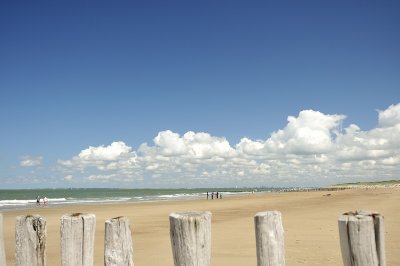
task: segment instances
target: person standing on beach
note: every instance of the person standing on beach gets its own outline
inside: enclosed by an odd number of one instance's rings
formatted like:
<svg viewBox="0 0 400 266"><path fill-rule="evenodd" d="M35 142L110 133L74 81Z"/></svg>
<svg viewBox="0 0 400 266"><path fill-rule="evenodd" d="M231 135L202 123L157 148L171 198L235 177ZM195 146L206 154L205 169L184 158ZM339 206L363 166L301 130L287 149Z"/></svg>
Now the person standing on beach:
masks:
<svg viewBox="0 0 400 266"><path fill-rule="evenodd" d="M40 196L37 196L36 201L36 202L39 207L40 203Z"/></svg>
<svg viewBox="0 0 400 266"><path fill-rule="evenodd" d="M207 201L209 198L209 192L207 192Z"/></svg>
<svg viewBox="0 0 400 266"><path fill-rule="evenodd" d="M48 200L46 196L44 196L43 200L44 206L48 206L47 205Z"/></svg>

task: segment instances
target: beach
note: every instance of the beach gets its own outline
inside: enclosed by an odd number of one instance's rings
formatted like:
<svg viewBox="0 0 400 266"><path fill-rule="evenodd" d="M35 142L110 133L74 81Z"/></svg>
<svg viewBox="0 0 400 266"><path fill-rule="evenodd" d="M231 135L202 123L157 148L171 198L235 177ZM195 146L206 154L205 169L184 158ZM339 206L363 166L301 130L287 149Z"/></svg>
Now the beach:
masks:
<svg viewBox="0 0 400 266"><path fill-rule="evenodd" d="M71 205L52 207L37 207L27 210L8 210L3 212L5 246L8 265L14 265L15 235L15 219L17 215L40 214L47 222L47 265L60 265L60 219L63 214L72 213L92 213L96 215L95 256L94 265L103 265L104 241L104 223L107 219L119 216L127 216L131 224L134 247L134 265L158 266L173 265L169 231L169 213L177 211L212 211L212 265L256 265L256 257L254 223L254 215L258 212L272 210L281 211L285 233L286 265L342 265L337 220L343 212L358 210L371 210L381 213L385 218L385 232L387 265L400 265L399 249L400 245L400 188L383 188L365 189L349 189L337 191L325 191L256 193L211 200L202 199L150 202L83 205Z"/></svg>

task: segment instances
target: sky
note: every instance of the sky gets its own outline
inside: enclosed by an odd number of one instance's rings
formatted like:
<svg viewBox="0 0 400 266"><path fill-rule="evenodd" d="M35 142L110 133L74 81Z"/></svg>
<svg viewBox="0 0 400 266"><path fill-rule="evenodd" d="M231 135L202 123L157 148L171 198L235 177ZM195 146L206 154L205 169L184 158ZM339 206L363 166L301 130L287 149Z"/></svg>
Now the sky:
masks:
<svg viewBox="0 0 400 266"><path fill-rule="evenodd" d="M400 179L400 3L396 1L120 1L0 1L0 188L107 187L147 188L182 187L322 186L345 182Z"/></svg>

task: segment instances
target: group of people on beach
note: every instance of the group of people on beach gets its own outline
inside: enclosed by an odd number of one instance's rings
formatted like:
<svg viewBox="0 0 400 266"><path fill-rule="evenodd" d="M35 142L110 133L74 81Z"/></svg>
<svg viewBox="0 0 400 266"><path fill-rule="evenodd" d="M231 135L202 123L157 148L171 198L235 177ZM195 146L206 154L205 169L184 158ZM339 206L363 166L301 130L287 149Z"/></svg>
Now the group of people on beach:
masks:
<svg viewBox="0 0 400 266"><path fill-rule="evenodd" d="M45 196L42 198L39 197L41 196L37 196L36 200L37 206L40 206L42 201L44 207L45 206L46 206L48 202L48 200L46 196Z"/></svg>
<svg viewBox="0 0 400 266"><path fill-rule="evenodd" d="M215 196L216 198L217 199L222 199L222 193L218 192L207 192L207 201L211 196L212 201L214 198Z"/></svg>

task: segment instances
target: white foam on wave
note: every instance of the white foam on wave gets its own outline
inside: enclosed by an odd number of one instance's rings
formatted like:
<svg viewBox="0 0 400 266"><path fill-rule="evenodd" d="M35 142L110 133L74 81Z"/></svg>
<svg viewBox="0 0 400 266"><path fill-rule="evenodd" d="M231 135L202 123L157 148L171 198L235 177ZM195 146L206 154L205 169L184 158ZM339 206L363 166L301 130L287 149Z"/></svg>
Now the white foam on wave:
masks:
<svg viewBox="0 0 400 266"><path fill-rule="evenodd" d="M160 195L152 197L148 197L151 198L168 199L172 199L185 198L194 197L198 197L201 195L198 193L193 193L189 194L185 193L181 193L177 194L170 194Z"/></svg>
<svg viewBox="0 0 400 266"><path fill-rule="evenodd" d="M62 202L66 201L66 198L48 198L48 201L51 202Z"/></svg>
<svg viewBox="0 0 400 266"><path fill-rule="evenodd" d="M8 206L17 205L17 206L30 204L32 203L36 203L36 200L1 200L0 202L0 206Z"/></svg>
<svg viewBox="0 0 400 266"><path fill-rule="evenodd" d="M122 197L120 198L90 198L84 199L80 198L70 199L69 202L72 203L96 203L119 202L128 201L132 199L129 197Z"/></svg>
<svg viewBox="0 0 400 266"><path fill-rule="evenodd" d="M32 199L34 200L0 200L0 207L3 206L23 206L31 204L36 204L36 199ZM64 202L67 200L64 198L48 198L48 202ZM43 201L43 199L41 199L41 204Z"/></svg>

